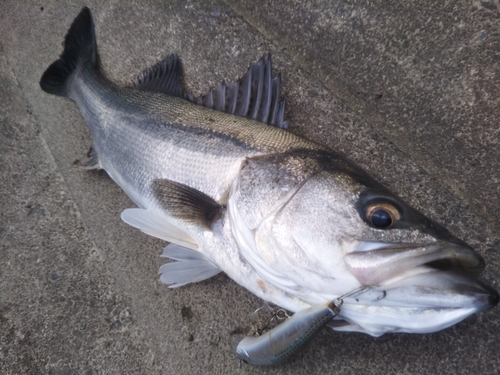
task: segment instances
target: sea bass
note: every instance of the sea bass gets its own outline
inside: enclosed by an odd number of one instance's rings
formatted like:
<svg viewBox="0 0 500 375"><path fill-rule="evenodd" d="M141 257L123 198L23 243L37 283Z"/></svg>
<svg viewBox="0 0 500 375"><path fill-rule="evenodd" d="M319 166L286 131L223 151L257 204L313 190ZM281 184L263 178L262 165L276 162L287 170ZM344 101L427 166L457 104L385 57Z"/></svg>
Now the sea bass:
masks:
<svg viewBox="0 0 500 375"><path fill-rule="evenodd" d="M496 305L500 299L497 291L477 279L485 265L483 258L464 242L454 237L444 228L412 208L347 159L326 147L288 132L284 116L285 102L280 100L280 76L272 78L270 55L251 65L241 80L212 89L198 98L183 92L180 83L181 66L178 56L172 55L142 73L130 87L120 87L107 79L99 66L93 20L89 8L84 8L74 21L66 37L62 55L43 74L40 84L44 92L66 97L76 102L91 131L93 144L84 168L103 168L139 208L125 209L122 215L124 221L146 233L168 241L163 256L176 260L160 268L162 282L177 286L206 279L222 271L239 284L261 298L294 312L328 302L361 286L370 286L368 291L355 297L346 298L332 325L337 330L365 332L376 337L388 332L428 333L446 328L477 312Z"/></svg>

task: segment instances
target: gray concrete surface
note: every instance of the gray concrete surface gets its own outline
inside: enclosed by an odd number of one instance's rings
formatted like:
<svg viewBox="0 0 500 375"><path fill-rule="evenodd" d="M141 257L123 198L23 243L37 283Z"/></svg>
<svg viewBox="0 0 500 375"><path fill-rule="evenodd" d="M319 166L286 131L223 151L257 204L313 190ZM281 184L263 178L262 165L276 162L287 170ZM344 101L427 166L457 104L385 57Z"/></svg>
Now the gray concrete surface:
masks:
<svg viewBox="0 0 500 375"><path fill-rule="evenodd" d="M499 373L498 337L500 308L472 317L450 329L431 335L390 334L376 339L365 335L324 332L292 361L273 368L260 369L238 364L228 344L232 332L247 332L253 327L249 316L262 302L223 275L173 291L160 283L157 276L163 243L137 232L120 221L119 212L133 204L104 173L82 171L74 165L83 158L91 143L86 125L73 102L42 93L37 83L46 67L59 55L68 26L84 4L93 10L101 59L110 78L123 84L168 53L176 52L183 58L186 87L198 94L223 80L234 80L265 52L272 51L275 70L283 72L283 88L287 95L291 130L342 151L408 201L478 249L488 262L483 279L500 288L499 126L499 4L487 1L440 6L433 2L367 5L363 2L238 2L232 1L102 2L49 1L0 2L0 370L1 374L279 374Z"/></svg>

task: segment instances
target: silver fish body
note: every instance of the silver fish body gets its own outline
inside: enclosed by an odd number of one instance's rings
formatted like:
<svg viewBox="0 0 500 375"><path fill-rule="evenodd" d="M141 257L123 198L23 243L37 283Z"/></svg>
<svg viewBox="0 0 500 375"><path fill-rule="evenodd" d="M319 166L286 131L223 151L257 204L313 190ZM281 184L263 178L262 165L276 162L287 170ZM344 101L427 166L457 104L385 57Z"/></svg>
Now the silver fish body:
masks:
<svg viewBox="0 0 500 375"><path fill-rule="evenodd" d="M62 57L47 69L40 83L44 91L75 100L91 130L94 154L87 166L103 168L140 208L124 210L122 219L147 233L176 244L167 246L164 256L179 260L160 269L162 281L179 286L201 280L221 271L261 298L295 312L330 301L362 285L371 285L370 291L356 298L346 298L334 329L365 332L375 336L388 332L430 333L448 327L474 313L496 305L499 298L497 292L476 278L485 266L482 257L466 244L455 238L445 229L411 208L352 163L329 149L269 124L282 125L283 106L276 105L280 82L270 78L270 61L252 65L243 80L209 92L202 99L183 94L178 85L178 62L175 56L144 72L134 87L122 88L110 82L99 69L92 18L88 9L84 8L68 32Z"/></svg>
<svg viewBox="0 0 500 375"><path fill-rule="evenodd" d="M258 155L280 153L299 148L322 150L320 146L286 131L254 121L230 115L193 104L181 98L158 93L118 87L103 77L101 72L90 69L84 71L75 79L70 96L77 104L90 127L101 168L107 172L141 208L149 207L154 199L150 190L151 181L155 179L168 179L188 185L209 195L218 202L227 201L230 186L237 176L245 159Z"/></svg>

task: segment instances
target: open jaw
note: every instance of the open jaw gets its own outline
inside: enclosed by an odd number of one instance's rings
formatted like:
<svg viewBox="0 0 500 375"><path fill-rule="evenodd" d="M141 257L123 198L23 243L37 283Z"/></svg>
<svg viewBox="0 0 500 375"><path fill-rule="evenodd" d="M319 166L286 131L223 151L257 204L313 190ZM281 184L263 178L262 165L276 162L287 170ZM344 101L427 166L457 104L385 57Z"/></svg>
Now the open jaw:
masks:
<svg viewBox="0 0 500 375"><path fill-rule="evenodd" d="M430 333L446 328L477 312L493 307L500 301L498 292L476 278L484 267L484 259L469 247L443 241L419 245L412 244L363 243L353 252L345 255L345 262L352 273L361 284L374 287L362 295L346 300L339 317L349 324L333 324L337 330L350 331L360 331L376 336L389 332Z"/></svg>
<svg viewBox="0 0 500 375"><path fill-rule="evenodd" d="M451 271L472 276L478 276L485 267L485 260L470 247L445 241L437 241L432 243L420 244L404 243L362 242L351 252L345 255L344 259L349 269L359 282L364 285L379 285L387 281L411 271L417 267L424 266L445 271Z"/></svg>

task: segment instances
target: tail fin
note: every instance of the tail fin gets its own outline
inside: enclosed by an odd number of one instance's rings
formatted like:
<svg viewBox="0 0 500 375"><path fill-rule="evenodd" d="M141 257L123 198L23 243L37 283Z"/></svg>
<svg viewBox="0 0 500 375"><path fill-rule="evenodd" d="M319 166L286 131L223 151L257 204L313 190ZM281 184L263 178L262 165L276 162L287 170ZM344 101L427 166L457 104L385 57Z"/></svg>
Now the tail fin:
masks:
<svg viewBox="0 0 500 375"><path fill-rule="evenodd" d="M96 47L94 25L91 13L88 7L84 7L73 22L66 36L64 44L64 50L59 59L50 65L43 75L40 81L40 85L43 90L48 93L61 96L68 96L71 82L76 71L83 65L91 64L90 66L97 67L98 63Z"/></svg>

